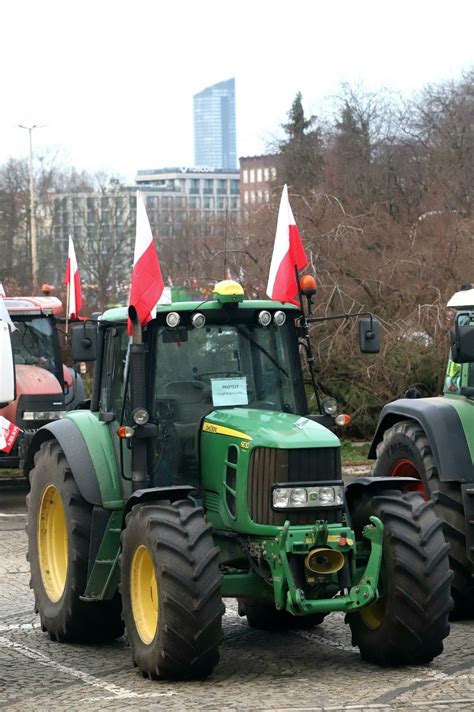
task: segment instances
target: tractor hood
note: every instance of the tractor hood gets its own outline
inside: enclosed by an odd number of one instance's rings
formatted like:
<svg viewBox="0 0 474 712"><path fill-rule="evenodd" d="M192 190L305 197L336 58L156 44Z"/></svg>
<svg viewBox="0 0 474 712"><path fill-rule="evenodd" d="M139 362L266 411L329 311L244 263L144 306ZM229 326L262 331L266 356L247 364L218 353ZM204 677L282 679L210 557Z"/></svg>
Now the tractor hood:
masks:
<svg viewBox="0 0 474 712"><path fill-rule="evenodd" d="M204 433L212 433L227 436L249 442L252 447L257 446L291 449L295 448L328 447L340 447L340 442L336 435L323 426L304 417L277 411L261 410L246 408L232 408L224 410L215 410L205 417L202 428Z"/></svg>
<svg viewBox="0 0 474 712"><path fill-rule="evenodd" d="M16 376L16 400L11 403L0 411L0 414L13 422L17 422L17 409L19 397L28 397L32 396L40 400L36 407L31 406L31 409L43 410L51 406L50 401L56 400L62 402L63 396L63 392L59 383L54 374L47 370L38 366L23 364L16 364L15 368Z"/></svg>

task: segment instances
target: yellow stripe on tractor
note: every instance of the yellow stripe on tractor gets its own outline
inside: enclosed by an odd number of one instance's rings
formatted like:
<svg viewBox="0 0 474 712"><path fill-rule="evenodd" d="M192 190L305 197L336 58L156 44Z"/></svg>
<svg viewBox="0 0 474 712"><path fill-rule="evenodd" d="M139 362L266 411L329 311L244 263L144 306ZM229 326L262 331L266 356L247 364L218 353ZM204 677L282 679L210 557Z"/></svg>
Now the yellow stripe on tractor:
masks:
<svg viewBox="0 0 474 712"><path fill-rule="evenodd" d="M203 425L203 432L206 432L231 436L250 441L252 441L253 438L249 435L237 430L226 427L213 424L206 422Z"/></svg>

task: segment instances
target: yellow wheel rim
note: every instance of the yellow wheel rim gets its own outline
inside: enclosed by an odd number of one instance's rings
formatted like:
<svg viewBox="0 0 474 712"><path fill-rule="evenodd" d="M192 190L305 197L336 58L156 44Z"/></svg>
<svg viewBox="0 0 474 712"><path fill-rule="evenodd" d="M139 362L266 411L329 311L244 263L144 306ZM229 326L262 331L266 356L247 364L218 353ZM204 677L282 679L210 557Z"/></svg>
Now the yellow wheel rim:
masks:
<svg viewBox="0 0 474 712"><path fill-rule="evenodd" d="M150 644L155 637L158 625L158 588L152 556L146 546L140 545L136 550L133 557L131 568L130 587L132 610L136 628L140 637L145 644Z"/></svg>
<svg viewBox="0 0 474 712"><path fill-rule="evenodd" d="M60 493L54 485L48 485L44 491L41 499L38 522L38 550L40 571L45 591L49 599L53 602L59 601L65 589L68 567L68 536L64 509Z"/></svg>
<svg viewBox="0 0 474 712"><path fill-rule="evenodd" d="M385 613L385 597L381 597L371 605L361 609L359 613L366 626L372 630L376 630L382 623Z"/></svg>

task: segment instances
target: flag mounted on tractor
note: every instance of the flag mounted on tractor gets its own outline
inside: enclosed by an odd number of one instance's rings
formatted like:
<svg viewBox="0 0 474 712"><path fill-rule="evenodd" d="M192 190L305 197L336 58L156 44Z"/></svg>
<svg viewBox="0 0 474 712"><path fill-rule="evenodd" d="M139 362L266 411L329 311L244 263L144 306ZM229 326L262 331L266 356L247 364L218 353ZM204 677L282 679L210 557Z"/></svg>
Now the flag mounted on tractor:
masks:
<svg viewBox="0 0 474 712"><path fill-rule="evenodd" d="M72 237L69 236L68 258L64 281L67 288L67 293L66 318L77 318L82 307L82 298L81 285L77 262Z"/></svg>
<svg viewBox="0 0 474 712"><path fill-rule="evenodd" d="M138 190L137 193L136 228L136 237L129 306L135 307L139 321L143 325L154 318L156 305L161 297L164 287L164 283L151 229L142 195ZM131 334L131 323L129 319L128 324L128 333Z"/></svg>
<svg viewBox="0 0 474 712"><path fill-rule="evenodd" d="M289 202L287 185L285 184L282 193L278 216L275 240L266 294L273 300L290 303L300 306L297 277L297 273L308 265L308 261L298 229Z"/></svg>

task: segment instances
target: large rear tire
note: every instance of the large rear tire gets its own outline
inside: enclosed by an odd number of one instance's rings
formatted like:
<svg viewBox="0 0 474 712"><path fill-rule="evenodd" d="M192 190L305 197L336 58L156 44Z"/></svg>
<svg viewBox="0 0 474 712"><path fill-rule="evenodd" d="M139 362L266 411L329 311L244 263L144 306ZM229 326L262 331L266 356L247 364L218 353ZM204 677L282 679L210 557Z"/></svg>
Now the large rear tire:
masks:
<svg viewBox="0 0 474 712"><path fill-rule="evenodd" d="M27 497L28 511L28 558L31 571L30 586L34 592L36 609L39 613L43 630L47 631L52 640L77 642L96 642L119 637L123 632L124 627L121 618L121 602L118 594L113 600L100 602L85 602L79 599L86 587L87 580L92 508L82 497L77 487L63 451L55 440L51 440L43 443L35 458L35 465L30 474L30 492Z"/></svg>
<svg viewBox="0 0 474 712"><path fill-rule="evenodd" d="M442 520L445 537L450 547L449 555L451 568L453 572L452 591L454 602L453 618L472 618L474 614L474 566L468 559L466 553L465 517L460 482L442 482L434 462L431 446L423 428L412 420L403 420L385 431L382 442L377 446L377 458L373 473L374 477L385 476L413 476L419 479L427 497L431 498L434 503L436 515Z"/></svg>
<svg viewBox="0 0 474 712"><path fill-rule="evenodd" d="M453 603L450 594L451 575L448 558L448 547L444 539L441 521L435 516L433 503L425 501L421 493L401 493L397 491L388 491L374 498L365 494L356 505L352 514L354 527L359 543L363 526L368 523L371 515L379 517L384 524L382 569L379 584L380 598L371 605L345 616L351 628L353 645L359 647L362 659L381 665L423 664L429 662L443 651L443 640L449 633L448 616Z"/></svg>
<svg viewBox="0 0 474 712"><path fill-rule="evenodd" d="M219 659L219 645L222 639L222 617L225 609L220 593L222 578L218 563L218 550L214 544L209 525L205 522L202 509L188 499L172 503L162 502L137 506L127 515L126 526L122 535L121 579L124 619L134 661L145 675L151 678L186 679L205 678L212 672Z"/></svg>

